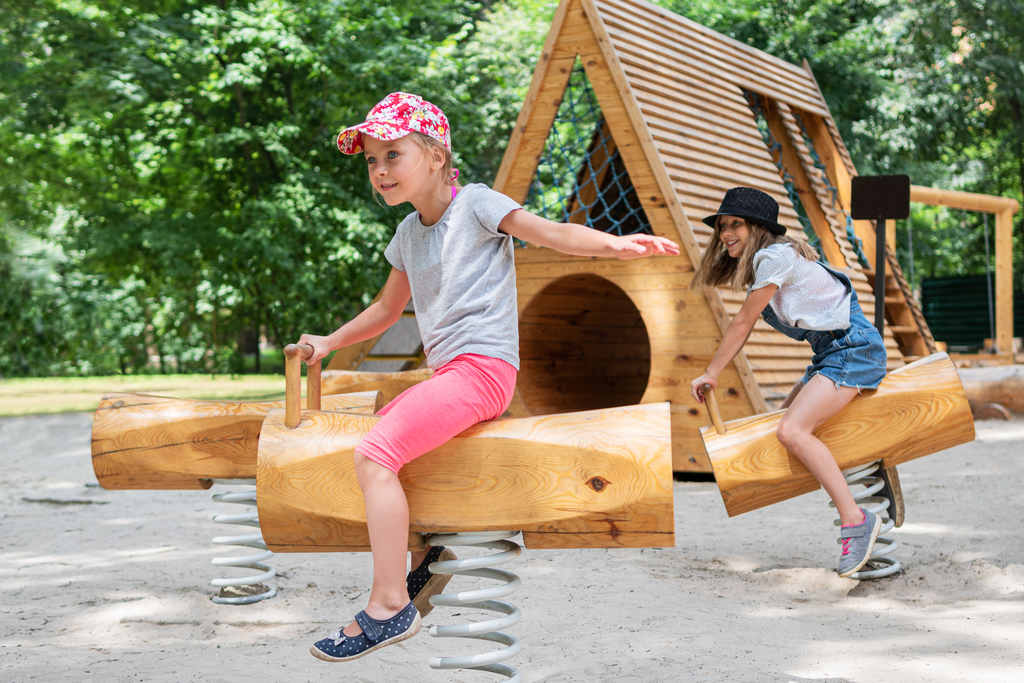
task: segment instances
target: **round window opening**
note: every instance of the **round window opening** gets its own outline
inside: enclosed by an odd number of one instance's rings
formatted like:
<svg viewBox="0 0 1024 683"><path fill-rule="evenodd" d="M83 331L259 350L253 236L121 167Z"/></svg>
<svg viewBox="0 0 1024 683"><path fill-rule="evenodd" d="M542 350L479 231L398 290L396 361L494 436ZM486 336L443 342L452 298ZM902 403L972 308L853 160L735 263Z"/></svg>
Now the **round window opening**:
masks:
<svg viewBox="0 0 1024 683"><path fill-rule="evenodd" d="M639 403L647 387L651 364L650 341L640 312L626 293L611 281L592 274L582 274L560 278L543 289L526 305L520 317L520 345L521 367L517 385L527 408L535 415L604 408Z"/></svg>

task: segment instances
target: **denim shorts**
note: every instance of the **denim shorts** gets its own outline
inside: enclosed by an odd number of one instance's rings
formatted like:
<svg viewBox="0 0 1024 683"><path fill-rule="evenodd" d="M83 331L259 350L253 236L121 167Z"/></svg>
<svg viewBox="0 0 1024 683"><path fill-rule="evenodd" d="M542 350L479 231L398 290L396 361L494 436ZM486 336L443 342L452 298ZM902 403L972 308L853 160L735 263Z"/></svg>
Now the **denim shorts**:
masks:
<svg viewBox="0 0 1024 683"><path fill-rule="evenodd" d="M886 374L887 356L881 336L873 326L860 324L855 315L851 327L844 332L811 332L809 338L814 354L801 382L806 383L814 374L822 374L838 386L845 386L861 389L876 389Z"/></svg>

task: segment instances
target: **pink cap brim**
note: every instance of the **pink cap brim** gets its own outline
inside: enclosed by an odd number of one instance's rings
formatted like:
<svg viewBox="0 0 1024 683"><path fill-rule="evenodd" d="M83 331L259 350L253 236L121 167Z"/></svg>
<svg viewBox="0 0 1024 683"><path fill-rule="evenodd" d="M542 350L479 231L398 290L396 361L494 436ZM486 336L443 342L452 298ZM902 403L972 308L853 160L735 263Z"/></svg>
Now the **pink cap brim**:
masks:
<svg viewBox="0 0 1024 683"><path fill-rule="evenodd" d="M342 130L337 139L337 145L340 152L347 155L357 154L363 151L363 144L362 137L364 133L378 140L389 141L395 140L407 135L412 131L389 121L369 120Z"/></svg>

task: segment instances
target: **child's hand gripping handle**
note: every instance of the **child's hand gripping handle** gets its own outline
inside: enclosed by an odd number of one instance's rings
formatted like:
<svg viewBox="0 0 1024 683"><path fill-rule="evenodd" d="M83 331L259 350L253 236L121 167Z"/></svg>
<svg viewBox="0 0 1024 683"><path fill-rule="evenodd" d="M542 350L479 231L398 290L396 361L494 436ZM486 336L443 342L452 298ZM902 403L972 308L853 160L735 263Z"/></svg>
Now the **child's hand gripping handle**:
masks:
<svg viewBox="0 0 1024 683"><path fill-rule="evenodd" d="M285 414L285 425L289 428L297 427L301 419L300 395L301 391L301 362L313 355L314 349L310 344L288 344L284 349L286 377ZM307 367L307 408L313 410L320 410L321 404L321 364L318 360Z"/></svg>
<svg viewBox="0 0 1024 683"><path fill-rule="evenodd" d="M710 420L718 434L726 434L726 429L722 421L717 402L713 388L710 384L703 384L701 387L701 393Z"/></svg>

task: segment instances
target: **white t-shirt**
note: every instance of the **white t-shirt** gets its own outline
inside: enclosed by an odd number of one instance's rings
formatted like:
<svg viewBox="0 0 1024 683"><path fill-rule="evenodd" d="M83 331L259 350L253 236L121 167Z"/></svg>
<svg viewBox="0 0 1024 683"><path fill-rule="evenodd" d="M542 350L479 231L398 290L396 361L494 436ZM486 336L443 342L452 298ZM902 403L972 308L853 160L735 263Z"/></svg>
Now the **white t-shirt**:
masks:
<svg viewBox="0 0 1024 683"><path fill-rule="evenodd" d="M773 284L779 287L770 301L771 308L782 322L801 329L825 331L847 329L850 325L851 292L847 290L844 284L819 264L804 258L790 245L785 243L775 243L760 250L754 255L753 262L755 276L751 291Z"/></svg>
<svg viewBox="0 0 1024 683"><path fill-rule="evenodd" d="M507 214L521 207L516 201L481 184L471 184L462 188L436 223L426 227L414 210L399 225L384 255L393 267L407 274L428 367L438 368L462 353L473 353L501 359L519 368L517 299L512 237L498 230L498 225Z"/></svg>

